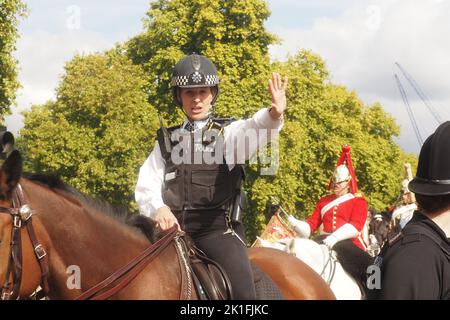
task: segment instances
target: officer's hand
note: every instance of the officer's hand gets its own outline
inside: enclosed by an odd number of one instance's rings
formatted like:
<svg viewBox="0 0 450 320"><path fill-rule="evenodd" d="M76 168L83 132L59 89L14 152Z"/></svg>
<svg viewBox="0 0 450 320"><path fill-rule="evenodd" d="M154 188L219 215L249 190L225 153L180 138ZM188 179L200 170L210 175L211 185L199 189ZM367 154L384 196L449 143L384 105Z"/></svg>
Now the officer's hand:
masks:
<svg viewBox="0 0 450 320"><path fill-rule="evenodd" d="M334 235L330 235L324 239L323 242L327 247L327 248L331 250L333 247L338 241L338 240Z"/></svg>
<svg viewBox="0 0 450 320"><path fill-rule="evenodd" d="M273 119L279 119L283 114L283 113L286 108L286 92L288 80L286 75L283 82L279 73L272 73L272 79L269 80L269 92L272 98L272 103L271 107L270 114Z"/></svg>
<svg viewBox="0 0 450 320"><path fill-rule="evenodd" d="M155 218L154 219L157 224L162 230L166 230L170 228L174 225L177 225L179 231L181 231L181 229L176 218L172 212L171 211L169 207L165 206L166 207L159 208L156 212Z"/></svg>

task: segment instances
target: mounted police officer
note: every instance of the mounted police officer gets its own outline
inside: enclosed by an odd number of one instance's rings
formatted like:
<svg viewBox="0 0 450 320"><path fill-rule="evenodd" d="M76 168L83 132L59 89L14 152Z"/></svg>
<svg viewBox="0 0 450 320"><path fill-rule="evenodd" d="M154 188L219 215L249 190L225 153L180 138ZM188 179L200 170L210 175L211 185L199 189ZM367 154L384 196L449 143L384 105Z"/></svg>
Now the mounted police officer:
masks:
<svg viewBox="0 0 450 320"><path fill-rule="evenodd" d="M231 282L235 299L256 299L250 263L248 258L243 225L240 218L242 210L239 199L243 178L243 165L258 149L267 144L269 137L273 139L282 128L286 99L287 77L283 81L278 73L274 73L269 81L269 92L272 98L272 107L261 109L248 120L216 119L212 111L219 94L219 78L215 65L206 57L196 54L191 54L179 61L175 66L172 79L174 101L182 108L185 115L183 124L170 128L161 127L155 147L140 169L135 195L140 212L154 220L164 231L176 224L192 238L198 248L224 268ZM246 143L246 132L251 130L258 131L271 130L273 134L260 136L257 143Z"/></svg>
<svg viewBox="0 0 450 320"><path fill-rule="evenodd" d="M403 299L450 300L450 153L450 120L439 126L435 132L427 139L421 148L416 176L409 184L409 189L414 192L419 209L413 215L402 231L390 239L388 243L383 249L377 262L381 267L381 289L372 291L373 298L382 299Z"/></svg>

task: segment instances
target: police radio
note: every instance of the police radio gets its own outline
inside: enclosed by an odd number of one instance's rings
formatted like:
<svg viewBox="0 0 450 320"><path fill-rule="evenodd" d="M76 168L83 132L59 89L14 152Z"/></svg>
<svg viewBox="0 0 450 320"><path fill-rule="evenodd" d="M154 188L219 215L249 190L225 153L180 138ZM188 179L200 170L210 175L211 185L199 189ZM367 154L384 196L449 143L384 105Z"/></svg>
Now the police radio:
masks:
<svg viewBox="0 0 450 320"><path fill-rule="evenodd" d="M244 183L245 179L245 168L241 165L236 169L240 171L240 175L239 179L237 179L235 187L235 196L232 203L231 212L231 221L236 222L242 222L242 218L246 204L247 199L246 198L246 194L243 188Z"/></svg>
<svg viewBox="0 0 450 320"><path fill-rule="evenodd" d="M170 154L172 150L172 146L170 140L170 134L167 129L168 128L164 127L162 120L158 112L158 116L160 125L160 130L158 130L158 135L162 135L163 146L160 146L160 148L164 148L165 152L166 152L169 154Z"/></svg>
<svg viewBox="0 0 450 320"><path fill-rule="evenodd" d="M231 220L234 222L242 222L242 217L244 213L244 211L246 200L246 195L245 191L241 190L243 191L237 193L234 199L234 202L232 208L231 216Z"/></svg>

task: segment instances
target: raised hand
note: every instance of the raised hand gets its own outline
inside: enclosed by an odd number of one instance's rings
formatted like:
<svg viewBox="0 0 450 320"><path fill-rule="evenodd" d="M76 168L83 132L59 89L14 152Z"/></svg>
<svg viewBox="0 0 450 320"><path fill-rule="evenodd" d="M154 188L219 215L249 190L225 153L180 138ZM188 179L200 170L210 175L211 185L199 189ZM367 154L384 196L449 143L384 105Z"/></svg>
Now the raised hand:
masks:
<svg viewBox="0 0 450 320"><path fill-rule="evenodd" d="M271 94L272 102L270 113L271 117L275 119L279 119L283 114L283 113L286 108L286 91L288 83L288 79L286 75L283 82L279 73L272 73L272 79L269 80L269 93Z"/></svg>

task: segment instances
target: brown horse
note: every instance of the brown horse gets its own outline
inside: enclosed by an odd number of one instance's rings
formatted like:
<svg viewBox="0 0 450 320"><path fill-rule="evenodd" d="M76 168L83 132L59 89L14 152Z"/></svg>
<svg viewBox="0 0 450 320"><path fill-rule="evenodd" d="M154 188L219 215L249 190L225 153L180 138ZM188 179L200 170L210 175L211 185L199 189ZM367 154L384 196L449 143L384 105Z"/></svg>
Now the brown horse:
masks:
<svg viewBox="0 0 450 320"><path fill-rule="evenodd" d="M98 289L108 293L95 298L126 299L195 299L197 296L185 267L186 261L180 258L176 235L162 238L163 244L153 244L137 229L125 224L125 215L117 215L118 211L105 204L86 197L55 179L22 175L21 158L19 152L13 151L0 169L0 284L5 284L2 289L3 299L27 298L40 285L47 290L47 296L52 299L90 298L85 292L100 283L104 284ZM277 284L286 299L334 299L334 295L320 276L298 259L280 251L264 248L253 248L249 250L250 259Z"/></svg>

